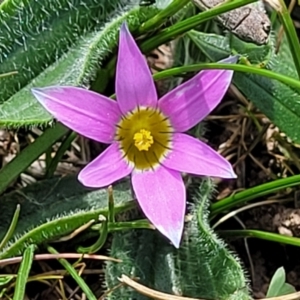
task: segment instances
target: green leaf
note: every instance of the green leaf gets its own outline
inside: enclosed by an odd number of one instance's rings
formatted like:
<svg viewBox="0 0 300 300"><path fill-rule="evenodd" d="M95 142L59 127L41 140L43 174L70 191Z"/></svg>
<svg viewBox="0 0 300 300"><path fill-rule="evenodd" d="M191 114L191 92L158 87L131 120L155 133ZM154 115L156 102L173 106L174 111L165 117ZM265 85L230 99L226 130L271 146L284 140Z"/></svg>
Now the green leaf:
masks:
<svg viewBox="0 0 300 300"><path fill-rule="evenodd" d="M92 291L88 285L75 268L72 264L71 264L65 259L60 258L59 260L58 258L59 263L67 270L68 274L70 274L74 280L82 290L87 298L89 300L97 300L97 298ZM53 247L49 246L47 248L50 253L55 254L59 254Z"/></svg>
<svg viewBox="0 0 300 300"><path fill-rule="evenodd" d="M0 194L2 194L11 183L36 160L44 153L54 144L64 136L69 130L59 122L52 127L50 127L32 143L24 149L11 161L0 169Z"/></svg>
<svg viewBox="0 0 300 300"><path fill-rule="evenodd" d="M15 291L14 293L13 300L25 299L24 298L26 285L31 268L33 261L35 246L36 245L29 245L24 252L23 256L18 273L16 281Z"/></svg>
<svg viewBox="0 0 300 300"><path fill-rule="evenodd" d="M11 280L15 278L15 275L1 275L0 278L0 286L5 285L7 285Z"/></svg>
<svg viewBox="0 0 300 300"><path fill-rule="evenodd" d="M286 280L286 275L285 271L283 267L279 267L276 271L271 280L266 297L275 297L285 295L296 292L296 289L291 285L285 282Z"/></svg>
<svg viewBox="0 0 300 300"><path fill-rule="evenodd" d="M223 299L246 300L250 299L248 292L248 285L238 258L230 252L224 243L213 233L208 223L208 199L213 189L211 181L205 179L197 193L196 205L191 208L192 220L187 223L180 249L177 250L164 239L159 233L148 230L138 230L120 234L114 234L110 254L121 259L122 263L115 264L108 261L106 271L106 283L109 289L118 283L117 279L123 274L132 277L139 277L139 282L149 287L165 293L182 295L188 297L192 297L208 299ZM125 287L116 290L109 296L110 300L122 299L126 300L133 299L142 300L149 299Z"/></svg>
<svg viewBox="0 0 300 300"><path fill-rule="evenodd" d="M277 269L271 280L269 288L267 293L267 297L274 297L279 295L279 292L285 283L286 277L285 271L283 267Z"/></svg>
<svg viewBox="0 0 300 300"><path fill-rule="evenodd" d="M253 64L258 64L265 61L265 60L269 61L273 54L273 46L271 40L268 44L259 46L255 44L243 42L240 39L233 35L228 34L227 36L223 36L215 34L211 34L200 32L195 30L191 30L188 34L190 38L197 46L210 60L215 61L219 60L233 53L237 53L241 55L246 57Z"/></svg>
<svg viewBox="0 0 300 300"><path fill-rule="evenodd" d="M0 102L5 101L8 97L12 95L36 76L44 69L55 61L73 44L84 34L102 26L112 12L116 11L120 6L120 0L87 0L83 1L75 0L6 0L0 6L0 73L17 70L18 74L12 78L6 78L0 81Z"/></svg>
<svg viewBox="0 0 300 300"><path fill-rule="evenodd" d="M9 242L0 253L0 258L5 258L21 254L28 244L35 244L39 245L48 241L57 239L70 233L76 229L92 220L98 221L99 215L107 216L108 210L108 195L106 189L92 190L84 187L73 177L54 178L49 180L45 180L31 185L21 190L18 190L0 197L0 205L2 210L6 212L1 216L0 231L0 238L3 238L9 226L17 204L21 204L21 210L18 223L15 232ZM114 185L114 191L115 209L116 213L126 209L130 203L128 202L132 199L130 186L128 182L124 182Z"/></svg>
<svg viewBox="0 0 300 300"><path fill-rule="evenodd" d="M234 299L238 300L249 299L248 288L246 279L238 258L229 251L223 241L219 239L210 227L208 221L208 211L210 194L213 188L211 181L207 180L202 183L199 189L196 193L195 199L196 203L192 210L192 220L188 225L185 232L183 245L180 249L176 264L180 271L180 280L186 284L182 286L183 293L189 296L196 297L216 299Z"/></svg>
<svg viewBox="0 0 300 300"><path fill-rule="evenodd" d="M295 287L288 283L284 283L284 285L283 286L279 292L278 296L292 294L292 293L296 293L298 291L295 288Z"/></svg>
<svg viewBox="0 0 300 300"><path fill-rule="evenodd" d="M145 231L130 230L130 231L119 233L118 232L113 234L113 239L110 252L110 256L116 257L123 262L117 264L108 262L107 263L105 274L105 283L108 289L112 288L118 284L118 278L123 274L129 274L132 276L143 274L144 275L149 273L143 273L143 267L147 267L151 264L151 260L145 260L143 266L137 265L135 261L135 258L142 245L139 240L139 236ZM140 295L134 291L124 286L120 287L108 295L106 299L113 300L119 300L117 299L129 300L133 299L140 300L144 300L149 298ZM149 244L146 245L153 245L151 240L149 240ZM146 257L145 253L142 254Z"/></svg>
<svg viewBox="0 0 300 300"><path fill-rule="evenodd" d="M194 30L190 30L187 35L194 43L201 52L205 54L206 57L213 61L217 61L223 59L231 54L231 50L228 37L224 37L219 35L201 32ZM196 49L191 55L191 58L199 56Z"/></svg>
<svg viewBox="0 0 300 300"><path fill-rule="evenodd" d="M18 127L24 125L35 125L47 123L53 119L49 114L36 100L30 92L30 88L54 85L62 85L83 86L88 87L91 81L95 79L100 66L103 61L113 50L116 47L119 29L122 22L126 20L130 28L136 28L142 24L147 19L155 14L158 10L153 7L134 8L130 7L124 7L121 13L104 26L101 30L96 30L86 34L80 38L78 42L72 46L68 52L63 55L60 59L52 64L46 69L42 73L36 72L34 77L30 83L8 99L0 106L0 126L7 126ZM2 83L6 85L6 81L0 80L0 88Z"/></svg>
<svg viewBox="0 0 300 300"><path fill-rule="evenodd" d="M249 100L250 100L277 126L293 140L298 143L300 142L300 90L288 86L280 82L264 77L258 75L242 73L235 73L233 82ZM230 54L229 49L233 50L243 55L246 55L251 63L263 63L270 69L277 73L287 75L297 79L297 73L291 59L291 55L288 48L284 42L279 54L275 59L273 52L273 48L272 44L260 47L252 44L248 44L240 41L238 48L236 43L231 45L229 38L212 34L208 35L194 31L190 35L199 48L206 53L210 60L218 60L227 56Z"/></svg>

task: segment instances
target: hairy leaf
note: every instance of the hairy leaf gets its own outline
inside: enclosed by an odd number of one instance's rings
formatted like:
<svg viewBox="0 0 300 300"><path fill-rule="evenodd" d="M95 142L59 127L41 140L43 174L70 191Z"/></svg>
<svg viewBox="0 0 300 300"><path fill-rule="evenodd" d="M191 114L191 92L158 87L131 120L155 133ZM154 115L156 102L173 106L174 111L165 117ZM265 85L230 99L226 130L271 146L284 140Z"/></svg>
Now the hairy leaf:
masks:
<svg viewBox="0 0 300 300"><path fill-rule="evenodd" d="M0 103L4 101L12 95L36 76L44 69L55 61L73 44L85 33L90 31L100 26L106 21L110 14L129 1L111 0L87 0L83 1L77 0L6 0L0 6L0 74L14 70L18 71L17 75L11 78L6 78L0 81Z"/></svg>
<svg viewBox="0 0 300 300"><path fill-rule="evenodd" d="M154 15L158 10L154 7L145 7L141 8L130 5L123 8L119 15L114 17L99 30L95 30L80 37L77 42L58 61L54 62L41 73L41 68L30 78L31 80L27 85L4 102L0 107L0 125L5 126L18 127L24 125L35 125L49 122L53 118L38 103L31 93L29 88L36 87L40 87L52 85L64 85L83 86L88 87L90 82L95 79L101 63L113 50L117 44L118 34L121 23L126 20L130 28L135 28L148 18ZM44 36L43 31L38 34ZM5 80L0 83L6 84Z"/></svg>
<svg viewBox="0 0 300 300"><path fill-rule="evenodd" d="M180 249L178 251L157 233L149 230L131 231L125 234L114 234L111 250L111 255L124 260L120 265L108 262L106 272L106 284L110 289L118 283L117 279L123 274L132 277L140 278L139 282L147 286L162 292L192 297L210 299L226 299L243 300L249 299L247 281L237 258L227 249L225 244L211 230L208 223L208 199L212 189L211 181L206 180L202 183L196 197L196 204L191 207L192 220L187 223ZM108 298L112 300L121 299L127 300L132 299L149 299L125 287L115 290Z"/></svg>
<svg viewBox="0 0 300 300"><path fill-rule="evenodd" d="M5 258L21 254L28 244L40 244L66 235L91 220L98 220L99 215L107 215L108 209L108 195L106 189L93 190L85 188L79 183L75 177L71 176L70 177L56 178L39 182L31 185L21 190L15 191L0 197L0 206L3 213L1 218L0 229L0 239L3 238L9 226L17 204L21 204L21 210L19 220L14 234L11 240L0 254L0 258ZM114 185L114 192L115 208L116 212L127 205L128 201L132 199L130 186L128 182L123 182Z"/></svg>

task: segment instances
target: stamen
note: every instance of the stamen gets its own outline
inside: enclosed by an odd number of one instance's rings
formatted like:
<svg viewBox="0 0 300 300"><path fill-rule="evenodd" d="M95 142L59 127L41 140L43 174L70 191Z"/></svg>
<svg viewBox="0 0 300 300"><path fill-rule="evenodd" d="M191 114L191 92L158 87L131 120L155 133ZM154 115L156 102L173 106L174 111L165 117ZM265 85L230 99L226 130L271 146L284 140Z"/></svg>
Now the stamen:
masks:
<svg viewBox="0 0 300 300"><path fill-rule="evenodd" d="M140 131L134 134L133 138L135 142L135 146L137 147L139 151L148 151L151 146L153 143L153 138L150 131L143 129L140 130Z"/></svg>
<svg viewBox="0 0 300 300"><path fill-rule="evenodd" d="M120 149L123 158L134 165L135 169L142 170L147 170L151 169L154 170L156 166L160 165L165 158L165 156L172 148L172 137L174 130L170 121L159 109L148 107L137 107L126 114L126 119L122 118L117 125L115 139L120 145Z"/></svg>

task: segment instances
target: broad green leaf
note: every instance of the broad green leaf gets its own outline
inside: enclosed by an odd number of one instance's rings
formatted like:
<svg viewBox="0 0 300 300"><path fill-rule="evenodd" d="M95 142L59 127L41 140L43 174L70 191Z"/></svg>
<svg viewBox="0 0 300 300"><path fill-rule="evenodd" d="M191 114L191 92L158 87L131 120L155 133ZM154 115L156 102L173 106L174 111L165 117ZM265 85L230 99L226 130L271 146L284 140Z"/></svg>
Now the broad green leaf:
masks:
<svg viewBox="0 0 300 300"><path fill-rule="evenodd" d="M131 28L136 28L144 21L156 13L157 9L153 7L134 8L130 7L124 7L122 13L108 23L100 30L93 31L81 37L77 43L71 47L69 51L63 55L60 59L51 65L38 75L22 89L4 102L0 107L0 126L7 126L18 127L24 125L35 125L47 123L53 119L36 100L30 92L30 88L35 87L40 87L52 85L61 85L84 86L88 87L91 81L95 79L101 63L112 51L116 47L119 29L122 22L126 20Z"/></svg>
<svg viewBox="0 0 300 300"><path fill-rule="evenodd" d="M120 1L118 0L87 0L83 1L77 0L6 0L0 6L0 73L9 72L15 70L19 73L11 78L5 78L0 81L0 103L3 102L24 86L44 69L50 65L55 61L74 43L84 34L102 26L110 15L120 7ZM121 1L124 4L130 1Z"/></svg>
<svg viewBox="0 0 300 300"><path fill-rule="evenodd" d="M18 223L14 234L9 242L0 253L0 258L5 258L21 254L28 244L35 244L39 245L47 241L55 239L66 235L91 220L98 220L99 215L107 215L108 209L108 195L106 189L92 190L84 187L73 177L54 178L49 180L45 180L31 185L21 190L15 191L0 197L0 206L3 213L1 218L0 229L0 240L4 236L9 226L17 204L21 204L21 210ZM130 186L128 182L122 182L113 186L115 205L115 209L117 213L122 209L129 205L129 201L132 199Z"/></svg>
<svg viewBox="0 0 300 300"><path fill-rule="evenodd" d="M208 200L213 188L211 181L207 180L202 183L200 188L196 193L195 205L191 209L192 220L187 223L180 249L178 251L171 245L157 232L142 230L138 230L120 234L114 234L110 254L121 259L122 263L116 264L108 261L106 271L106 283L109 289L118 283L117 279L123 274L132 277L139 277L139 282L149 287L162 292L203 299L246 300L250 299L247 282L238 259L214 233L208 223ZM109 296L110 300L122 299L127 300L132 299L141 300L150 299L124 287L116 290Z"/></svg>
<svg viewBox="0 0 300 300"><path fill-rule="evenodd" d="M286 275L285 271L283 267L277 269L271 280L266 297L275 297L285 295L296 292L296 289L291 285L285 282L286 280Z"/></svg>
<svg viewBox="0 0 300 300"><path fill-rule="evenodd" d="M236 73L233 79L233 83L240 89L242 93L258 107L268 118L293 140L298 143L300 142L300 90L288 86L280 82L264 77L257 75L242 73ZM277 58L273 54L272 45L268 45L259 47L252 44L244 44L244 48L238 48L235 44L231 44L229 38L211 34L210 35L194 31L189 34L194 42L211 60L218 60L227 56L234 50L242 55L246 55L251 63L257 64L261 63L266 64L268 68L278 73L290 76L296 79L297 75L288 47L284 44ZM241 47L244 42L239 42Z"/></svg>

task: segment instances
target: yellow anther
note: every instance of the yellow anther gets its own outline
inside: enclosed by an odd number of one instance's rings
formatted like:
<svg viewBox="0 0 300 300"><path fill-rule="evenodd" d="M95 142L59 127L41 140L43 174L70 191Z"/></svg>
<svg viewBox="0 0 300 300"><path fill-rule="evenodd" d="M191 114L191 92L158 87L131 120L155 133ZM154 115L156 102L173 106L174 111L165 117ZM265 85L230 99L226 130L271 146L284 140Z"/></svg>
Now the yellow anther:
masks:
<svg viewBox="0 0 300 300"><path fill-rule="evenodd" d="M135 142L135 145L139 151L148 151L151 146L153 143L153 138L150 131L143 129L142 128L139 132L135 133L133 138Z"/></svg>
<svg viewBox="0 0 300 300"><path fill-rule="evenodd" d="M145 108L141 106L136 109L129 112L122 118L120 120L116 127L115 141L118 143L122 157L131 165L134 165L135 170L153 170L162 163L169 152L172 148L173 127L170 121L159 109L149 107Z"/></svg>

